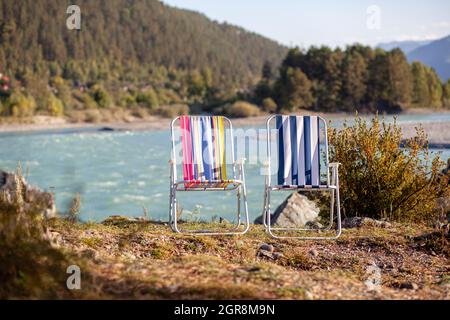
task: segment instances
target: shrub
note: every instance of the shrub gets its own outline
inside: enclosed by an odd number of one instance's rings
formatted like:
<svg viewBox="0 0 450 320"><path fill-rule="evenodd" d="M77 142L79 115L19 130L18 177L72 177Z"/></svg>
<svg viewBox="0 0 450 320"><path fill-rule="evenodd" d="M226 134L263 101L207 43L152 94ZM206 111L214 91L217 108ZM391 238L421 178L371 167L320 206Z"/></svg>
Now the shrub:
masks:
<svg viewBox="0 0 450 320"><path fill-rule="evenodd" d="M62 101L52 94L51 94L48 99L47 102L47 109L49 114L53 116L59 116L63 115L64 111L64 107Z"/></svg>
<svg viewBox="0 0 450 320"><path fill-rule="evenodd" d="M329 129L330 151L331 160L341 162L340 179L343 213L347 216L363 216L375 218L383 218L399 220L425 220L435 218L437 199L448 194L447 179L438 172L442 164L438 155L432 159L427 144L427 137L421 128L416 129L416 136L403 142L401 130L397 123L387 124L384 119L380 122L378 116L374 117L369 124L364 120L357 116L354 125L349 126L345 123L342 129Z"/></svg>
<svg viewBox="0 0 450 320"><path fill-rule="evenodd" d="M167 118L173 118L177 116L190 114L189 113L189 106L187 105L181 104L178 104L174 105L169 105L161 106L156 110L156 114Z"/></svg>
<svg viewBox="0 0 450 320"><path fill-rule="evenodd" d="M277 105L272 98L265 98L262 102L263 109L265 112L274 113L277 111Z"/></svg>
<svg viewBox="0 0 450 320"><path fill-rule="evenodd" d="M96 102L89 94L85 93L81 95L80 99L84 109L97 109L98 107L97 103Z"/></svg>
<svg viewBox="0 0 450 320"><path fill-rule="evenodd" d="M63 254L51 246L45 232L42 220L42 212L45 207L40 199L25 203L26 196L24 180L19 167L14 183L15 188L12 192L2 191L0 196L0 299L23 298L54 298L58 296L62 288L61 284L64 283L65 269L68 264Z"/></svg>
<svg viewBox="0 0 450 320"><path fill-rule="evenodd" d="M157 107L158 107L159 103L158 98L154 90L150 89L143 92L138 93L136 97L136 102L143 107L144 107L151 110Z"/></svg>
<svg viewBox="0 0 450 320"><path fill-rule="evenodd" d="M3 114L7 116L22 117L32 116L34 113L37 107L35 99L31 96L25 95L19 92L14 92L9 98L6 103L6 107L3 108Z"/></svg>
<svg viewBox="0 0 450 320"><path fill-rule="evenodd" d="M259 108L255 105L242 101L237 101L237 102L225 106L223 110L224 113L228 116L234 118L250 117L259 115L261 113L260 112Z"/></svg>
<svg viewBox="0 0 450 320"><path fill-rule="evenodd" d="M101 113L97 110L88 110L87 112L86 110L85 119L83 119L87 122L92 123L97 123L101 121Z"/></svg>
<svg viewBox="0 0 450 320"><path fill-rule="evenodd" d="M103 108L107 108L111 106L112 104L112 99L108 92L102 87L99 85L94 85L90 90L90 94L95 101L98 105L99 107Z"/></svg>

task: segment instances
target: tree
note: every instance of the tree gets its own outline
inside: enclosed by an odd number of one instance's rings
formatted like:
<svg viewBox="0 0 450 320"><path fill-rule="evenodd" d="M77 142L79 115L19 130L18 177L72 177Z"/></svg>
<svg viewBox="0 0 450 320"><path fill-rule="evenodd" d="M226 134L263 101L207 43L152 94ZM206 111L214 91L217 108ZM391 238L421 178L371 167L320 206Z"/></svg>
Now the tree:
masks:
<svg viewBox="0 0 450 320"><path fill-rule="evenodd" d="M282 110L291 111L301 108L310 108L314 102L314 99L311 91L312 85L307 76L298 68L288 67L282 75L275 85L275 90L277 98L278 104Z"/></svg>
<svg viewBox="0 0 450 320"><path fill-rule="evenodd" d="M450 79L448 79L446 83L443 86L443 104L445 108L450 108Z"/></svg>
<svg viewBox="0 0 450 320"><path fill-rule="evenodd" d="M266 98L262 101L262 105L263 109L265 112L274 113L277 111L277 105L273 99L271 98Z"/></svg>
<svg viewBox="0 0 450 320"><path fill-rule="evenodd" d="M273 75L272 70L272 63L271 65L270 61L265 61L265 62L262 69L262 79L268 80L272 80L271 79Z"/></svg>
<svg viewBox="0 0 450 320"><path fill-rule="evenodd" d="M428 86L427 77L427 71L425 66L421 62L414 61L411 66L412 79L413 83L412 100L413 105L419 107L426 107L430 100L430 94Z"/></svg>
<svg viewBox="0 0 450 320"><path fill-rule="evenodd" d="M427 68L427 79L430 99L428 107L433 108L441 108L442 106L442 84L439 78L434 69L430 68Z"/></svg>
<svg viewBox="0 0 450 320"><path fill-rule="evenodd" d="M6 108L3 109L4 114L2 115L17 117L28 117L33 115L36 108L36 102L32 96L28 96L21 93L15 90L8 99L6 103Z"/></svg>
<svg viewBox="0 0 450 320"><path fill-rule="evenodd" d="M48 99L47 102L47 109L48 113L52 116L62 116L64 112L64 107L62 101L55 96L54 94L50 94Z"/></svg>
<svg viewBox="0 0 450 320"><path fill-rule="evenodd" d="M408 107L411 101L412 87L411 74L411 70L406 58L403 52L399 49L394 49L388 53L388 69L389 91L390 92L389 97L390 101L403 107Z"/></svg>
<svg viewBox="0 0 450 320"><path fill-rule="evenodd" d="M92 86L90 90L90 94L99 107L104 108L108 108L111 106L112 102L111 96L109 94L103 87L97 84L93 86Z"/></svg>
<svg viewBox="0 0 450 320"><path fill-rule="evenodd" d="M342 100L344 109L348 111L358 110L365 96L367 87L367 66L365 60L361 54L357 52L346 51L342 66Z"/></svg>

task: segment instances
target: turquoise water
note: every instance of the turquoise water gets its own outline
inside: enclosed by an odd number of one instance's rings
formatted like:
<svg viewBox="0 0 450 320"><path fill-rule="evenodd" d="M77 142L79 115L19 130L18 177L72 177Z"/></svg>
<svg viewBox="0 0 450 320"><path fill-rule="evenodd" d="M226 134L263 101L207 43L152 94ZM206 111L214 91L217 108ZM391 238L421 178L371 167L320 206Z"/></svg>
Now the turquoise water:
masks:
<svg viewBox="0 0 450 320"><path fill-rule="evenodd" d="M62 130L50 132L28 133L0 133L0 168L11 171L15 170L19 161L21 161L30 183L46 190L54 192L58 209L63 212L68 209L76 193L80 193L82 202L81 215L82 219L99 221L110 215L142 216L145 206L151 218L166 220L168 213L169 170L168 161L170 154L170 131L118 132L103 132L90 129L77 131ZM234 193L216 192L185 193L179 192L179 200L185 213L194 212L197 218L209 219L215 215L232 220L235 214L234 208L236 198ZM249 208L250 215L253 220L262 210L262 193L265 179L260 173L260 164L246 164L246 172ZM436 115L427 115L398 117L400 121L450 121L450 114ZM273 198L274 203L282 201L286 194L281 193ZM450 157L450 150L433 150L437 152L443 152L443 159ZM341 121L336 121L333 125L339 125Z"/></svg>

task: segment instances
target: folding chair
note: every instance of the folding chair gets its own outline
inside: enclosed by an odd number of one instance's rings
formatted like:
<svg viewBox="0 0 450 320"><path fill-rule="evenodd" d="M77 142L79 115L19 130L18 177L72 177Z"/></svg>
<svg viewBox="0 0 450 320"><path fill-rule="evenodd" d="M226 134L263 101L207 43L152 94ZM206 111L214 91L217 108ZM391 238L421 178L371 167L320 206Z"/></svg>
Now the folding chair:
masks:
<svg viewBox="0 0 450 320"><path fill-rule="evenodd" d="M263 215L263 221L267 232L275 238L291 238L316 240L321 239L337 239L341 233L341 222L338 169L340 163L329 163L328 154L327 123L323 118L316 116L291 116L273 115L267 121L267 153L268 159L266 166L268 170L265 183ZM314 230L329 230L333 227L335 203L337 212L337 229L335 236L290 236L285 234L289 231L312 231L314 229L271 226L271 214L270 195L272 191L293 191L321 191L330 192L331 197L330 204L330 218L329 225L324 228ZM271 164L272 133L276 133L278 168L272 171ZM277 172L277 183L272 185L271 174ZM275 128L271 127L271 123L275 118ZM321 139L321 124L324 131ZM333 171L330 182L330 167ZM326 170L326 174L321 174L322 169Z"/></svg>
<svg viewBox="0 0 450 320"><path fill-rule="evenodd" d="M170 200L169 219L172 230L179 233L203 235L225 235L244 234L249 230L249 221L244 169L244 158L237 163L234 153L234 141L231 122L228 118L220 116L181 116L174 119L171 124L172 142L172 158L170 162ZM176 196L177 192L208 191L233 191L237 192L237 220L234 228L226 231L196 230L180 230L178 226L177 208L178 204ZM183 179L179 181L177 176L175 134L175 122L179 122L179 130L181 130L182 163ZM226 122L228 124L229 142L231 144L232 176L229 180L227 174L226 151ZM244 210L244 229L241 228L241 200L243 200ZM238 170L238 176L236 176L236 166Z"/></svg>

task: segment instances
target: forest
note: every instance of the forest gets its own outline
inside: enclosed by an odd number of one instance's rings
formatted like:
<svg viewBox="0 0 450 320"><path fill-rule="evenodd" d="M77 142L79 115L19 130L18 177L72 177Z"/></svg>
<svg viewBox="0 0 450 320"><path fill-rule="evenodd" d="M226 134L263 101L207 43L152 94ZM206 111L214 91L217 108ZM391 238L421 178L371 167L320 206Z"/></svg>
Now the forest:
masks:
<svg viewBox="0 0 450 320"><path fill-rule="evenodd" d="M212 21L202 14L170 7L156 0L77 1L82 11L81 30L68 30L66 25L68 1L40 1L24 0L19 7L12 1L0 1L0 116L8 118L26 118L37 114L75 118L75 114L88 113L93 110L133 110L137 115L152 114L172 116L178 113L212 112L240 116L256 115L260 112L293 112L301 109L327 111L397 112L409 107L450 108L450 82L442 83L434 70L418 62L408 64L404 54L398 48L388 52L360 45L350 46L344 49L323 47L304 49L289 49L271 40L232 25ZM241 99L248 103L233 104Z"/></svg>

